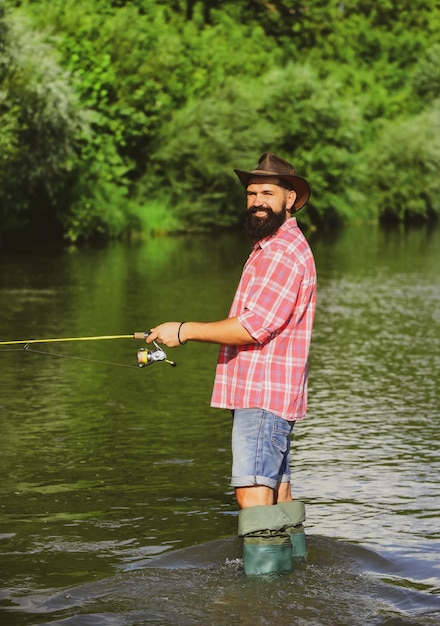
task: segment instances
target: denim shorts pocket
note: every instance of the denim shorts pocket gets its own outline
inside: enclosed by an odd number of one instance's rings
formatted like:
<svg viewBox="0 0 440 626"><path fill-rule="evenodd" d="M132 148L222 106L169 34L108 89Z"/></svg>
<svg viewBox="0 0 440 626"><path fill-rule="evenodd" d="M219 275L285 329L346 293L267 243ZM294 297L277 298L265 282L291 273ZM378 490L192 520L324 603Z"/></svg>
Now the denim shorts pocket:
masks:
<svg viewBox="0 0 440 626"><path fill-rule="evenodd" d="M272 440L273 444L281 450L286 451L289 447L289 442L294 423L293 421L290 421L274 416L273 424L272 429Z"/></svg>

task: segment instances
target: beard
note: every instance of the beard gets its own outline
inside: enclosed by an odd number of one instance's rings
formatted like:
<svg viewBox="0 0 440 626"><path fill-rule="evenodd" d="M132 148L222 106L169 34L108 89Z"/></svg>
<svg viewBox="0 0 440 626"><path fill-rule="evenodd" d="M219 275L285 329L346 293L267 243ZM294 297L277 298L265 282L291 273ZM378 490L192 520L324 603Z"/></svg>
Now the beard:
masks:
<svg viewBox="0 0 440 626"><path fill-rule="evenodd" d="M281 211L276 213L271 208L261 207L253 207L250 209L246 209L243 218L243 226L245 231L250 237L256 241L275 234L282 224L285 222L287 214L286 205L284 201ZM261 211L265 211L266 215L265 217L258 217L254 214Z"/></svg>

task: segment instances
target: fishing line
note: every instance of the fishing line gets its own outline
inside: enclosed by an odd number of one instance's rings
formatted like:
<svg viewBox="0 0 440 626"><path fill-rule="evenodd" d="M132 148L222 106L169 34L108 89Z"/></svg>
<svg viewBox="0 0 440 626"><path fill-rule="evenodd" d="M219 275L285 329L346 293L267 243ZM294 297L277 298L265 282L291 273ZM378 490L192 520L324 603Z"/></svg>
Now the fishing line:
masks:
<svg viewBox="0 0 440 626"><path fill-rule="evenodd" d="M138 366L106 361L93 359L71 355L45 351L33 349L25 345L23 349L27 352L31 352L40 354L59 357L68 359L72 359L91 362L117 366L122 367L133 368L138 369Z"/></svg>

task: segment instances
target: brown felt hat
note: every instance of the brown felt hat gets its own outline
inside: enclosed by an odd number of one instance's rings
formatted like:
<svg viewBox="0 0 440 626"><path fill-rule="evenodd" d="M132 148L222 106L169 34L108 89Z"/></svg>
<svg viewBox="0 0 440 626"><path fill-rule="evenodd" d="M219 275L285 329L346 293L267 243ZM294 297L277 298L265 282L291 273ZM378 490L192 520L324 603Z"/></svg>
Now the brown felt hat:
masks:
<svg viewBox="0 0 440 626"><path fill-rule="evenodd" d="M309 198L310 194L310 187L306 180L296 175L296 170L294 166L288 162L272 153L268 152L262 155L259 160L256 168L250 172L235 169L234 171L246 189L251 178L260 176L263 177L273 176L285 182L287 187L294 190L297 194L293 209L297 211L305 205Z"/></svg>

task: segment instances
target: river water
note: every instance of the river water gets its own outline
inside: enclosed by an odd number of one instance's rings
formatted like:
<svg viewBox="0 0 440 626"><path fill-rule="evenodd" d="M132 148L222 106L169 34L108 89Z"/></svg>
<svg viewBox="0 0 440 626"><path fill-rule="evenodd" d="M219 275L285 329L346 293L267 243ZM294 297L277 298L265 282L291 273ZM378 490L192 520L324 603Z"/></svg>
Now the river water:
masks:
<svg viewBox="0 0 440 626"><path fill-rule="evenodd" d="M385 231L373 227L352 227L334 236L311 236L319 276L318 308L311 352L309 417L296 427L293 445L293 495L307 503L308 560L283 577L244 577L237 533L237 509L230 483L230 414L208 407L218 347L194 344L166 351L177 367L161 362L140 370L135 356L142 343L129 338L75 342L1 346L0 447L0 624L7 626L45 624L101 626L153 624L186 625L422 625L440 624L439 387L440 345L440 230ZM86 249L27 249L0 253L0 341L131 334L166 320L213 320L225 317L250 245L240 233L215 236L158 238Z"/></svg>

